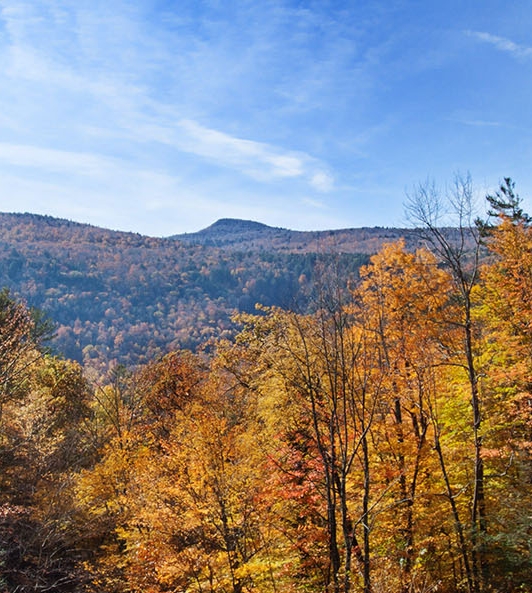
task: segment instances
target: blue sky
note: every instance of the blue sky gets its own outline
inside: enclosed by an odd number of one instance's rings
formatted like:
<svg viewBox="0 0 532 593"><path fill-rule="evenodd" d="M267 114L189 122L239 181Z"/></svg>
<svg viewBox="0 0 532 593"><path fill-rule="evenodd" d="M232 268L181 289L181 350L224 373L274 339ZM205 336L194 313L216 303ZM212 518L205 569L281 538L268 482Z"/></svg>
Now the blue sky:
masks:
<svg viewBox="0 0 532 593"><path fill-rule="evenodd" d="M403 225L405 192L429 177L444 187L457 172L470 172L479 197L496 188L503 176L511 176L523 198L532 194L532 2L481 0L373 0L344 1L234 0L0 0L0 211L48 214L110 228L158 236L198 230L223 217L243 218L300 230Z"/></svg>

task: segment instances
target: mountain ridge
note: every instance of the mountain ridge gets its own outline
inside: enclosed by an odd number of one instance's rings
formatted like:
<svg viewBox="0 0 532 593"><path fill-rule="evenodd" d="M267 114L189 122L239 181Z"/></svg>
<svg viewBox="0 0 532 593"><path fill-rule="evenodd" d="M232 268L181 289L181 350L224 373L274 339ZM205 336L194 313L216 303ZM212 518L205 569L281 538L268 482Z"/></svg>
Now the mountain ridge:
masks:
<svg viewBox="0 0 532 593"><path fill-rule="evenodd" d="M284 227L274 227L255 221L230 218L223 218L196 232L171 235L171 239L191 244L227 249L258 250L271 249L290 252L320 252L361 253L370 254L375 253L383 242L389 242L404 238L410 248L419 245L419 235L414 229L379 227L366 227L305 231L292 230Z"/></svg>
<svg viewBox="0 0 532 593"><path fill-rule="evenodd" d="M341 278L346 280L356 278L360 267L386 242L404 238L409 248L418 247L420 239L413 230L385 229L352 229L333 231L295 231L237 219L221 219L197 233L161 238L107 229L43 215L0 213L0 285L46 313L57 324L57 335L53 344L57 351L99 372L116 364L137 365L179 348L195 350L215 338L231 337L235 329L233 315L240 312L253 313L256 304L308 311L313 302L317 273L334 259Z"/></svg>

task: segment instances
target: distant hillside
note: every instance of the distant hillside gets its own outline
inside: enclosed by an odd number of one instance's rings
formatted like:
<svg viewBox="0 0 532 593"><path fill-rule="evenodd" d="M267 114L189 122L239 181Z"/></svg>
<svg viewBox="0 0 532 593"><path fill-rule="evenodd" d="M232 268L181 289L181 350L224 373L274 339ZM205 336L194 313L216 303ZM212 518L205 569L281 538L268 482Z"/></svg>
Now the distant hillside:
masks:
<svg viewBox="0 0 532 593"><path fill-rule="evenodd" d="M226 218L217 221L208 227L195 233L190 233L172 236L172 238L192 244L200 244L209 246L226 247L257 248L266 244L272 245L276 241L283 241L288 233L292 232L285 229L272 227L258 222Z"/></svg>
<svg viewBox="0 0 532 593"><path fill-rule="evenodd" d="M239 311L255 311L255 303L307 310L312 301L312 287L318 262L335 258L343 275L355 277L360 266L383 242L401 236L400 231L372 230L303 233L273 228L257 223L224 219L201 232L172 238L152 238L133 233L118 232L50 217L30 214L0 214L0 286L6 286L33 306L43 309L58 324L54 347L67 356L99 369L117 363L132 365L144 362L171 349L184 348L194 349L214 337L230 336L233 329L232 314Z"/></svg>
<svg viewBox="0 0 532 593"><path fill-rule="evenodd" d="M278 232L282 233L286 232L286 229L272 227L259 222L229 218L222 218L210 225L210 226L195 233L190 234L186 233L181 235L176 235L172 238L182 239L180 238L194 237L199 238L204 237L213 239L216 238L225 239L229 237L255 237Z"/></svg>
<svg viewBox="0 0 532 593"><path fill-rule="evenodd" d="M344 278L355 278L361 265L385 243L404 237L410 249L422 244L415 230L370 228L307 232L272 227L256 222L223 218L200 232L165 238L146 237L138 234L113 231L47 216L0 213L0 287L7 287L30 304L45 311L58 324L54 347L67 356L100 370L110 364L134 365L147 361L172 349L184 348L195 349L212 338L230 337L235 329L231 317L236 312L253 312L257 303L308 311L315 301L314 281L321 262L335 261L335 267Z"/></svg>
<svg viewBox="0 0 532 593"><path fill-rule="evenodd" d="M312 253L355 253L372 254L378 251L383 243L405 238L408 246L413 247L420 245L419 235L412 229L384 228L380 227L318 231L296 231L268 226L258 222L233 219L221 219L208 227L195 233L175 235L171 238L190 244L217 247L225 249L266 250Z"/></svg>

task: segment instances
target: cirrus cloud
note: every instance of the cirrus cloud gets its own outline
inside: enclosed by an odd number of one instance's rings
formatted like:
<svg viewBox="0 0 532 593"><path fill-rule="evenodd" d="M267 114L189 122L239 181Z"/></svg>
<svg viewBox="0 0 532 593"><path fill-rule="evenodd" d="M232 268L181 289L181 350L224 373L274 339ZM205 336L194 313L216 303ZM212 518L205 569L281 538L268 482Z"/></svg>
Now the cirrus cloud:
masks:
<svg viewBox="0 0 532 593"><path fill-rule="evenodd" d="M489 44L501 51L506 52L520 59L532 59L532 47L521 45L514 42L506 38L491 34L486 32L474 31L467 31L466 33L470 36L478 40Z"/></svg>
<svg viewBox="0 0 532 593"><path fill-rule="evenodd" d="M266 143L235 137L223 132L202 126L196 122L189 120L180 120L177 129L181 132L176 139L177 145L182 150L207 159L221 166L228 167L253 178L263 181L272 181L290 178L303 178L316 190L325 192L333 190L334 182L332 175L326 171L324 165L308 154L296 151L289 151Z"/></svg>

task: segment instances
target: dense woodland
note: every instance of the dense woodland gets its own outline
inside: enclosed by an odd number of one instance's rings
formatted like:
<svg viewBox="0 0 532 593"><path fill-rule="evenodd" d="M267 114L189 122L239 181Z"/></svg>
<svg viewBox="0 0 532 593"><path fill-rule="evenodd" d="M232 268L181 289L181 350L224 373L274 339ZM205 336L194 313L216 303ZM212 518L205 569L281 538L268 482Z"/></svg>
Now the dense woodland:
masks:
<svg viewBox="0 0 532 593"><path fill-rule="evenodd" d="M358 269L384 241L406 234L409 244L417 240L412 232L382 229L359 229L314 233L298 233L245 221L221 221L208 229L179 238L152 238L130 233L116 232L48 217L25 214L0 214L0 284L32 306L45 311L56 324L55 349L68 357L96 370L98 375L118 363L134 366L176 349L196 349L212 339L232 336L235 328L230 318L236 312L253 312L257 303L307 311L312 305L316 269L333 262L346 277L356 277Z"/></svg>
<svg viewBox="0 0 532 593"><path fill-rule="evenodd" d="M255 311L244 308L231 320L239 332L212 339L208 350L173 350L133 367L114 365L103 380L89 381L80 363L47 351L48 323L16 296L5 291L0 295L0 568L2 592L45 591L99 593L250 593L255 592L472 593L532 591L532 382L532 225L509 179L488 200L492 215L487 222L473 221L470 182L459 181L449 199L457 216L455 233L443 232L439 223L446 196L420 187L407 206L413 220L419 222L423 248L398 240L386 244L360 268L357 282L349 281L339 265L315 266L306 311L266 305ZM149 248L151 239L130 237L120 250ZM88 245L80 282L89 275L94 255ZM51 276L49 291L67 270Z"/></svg>

